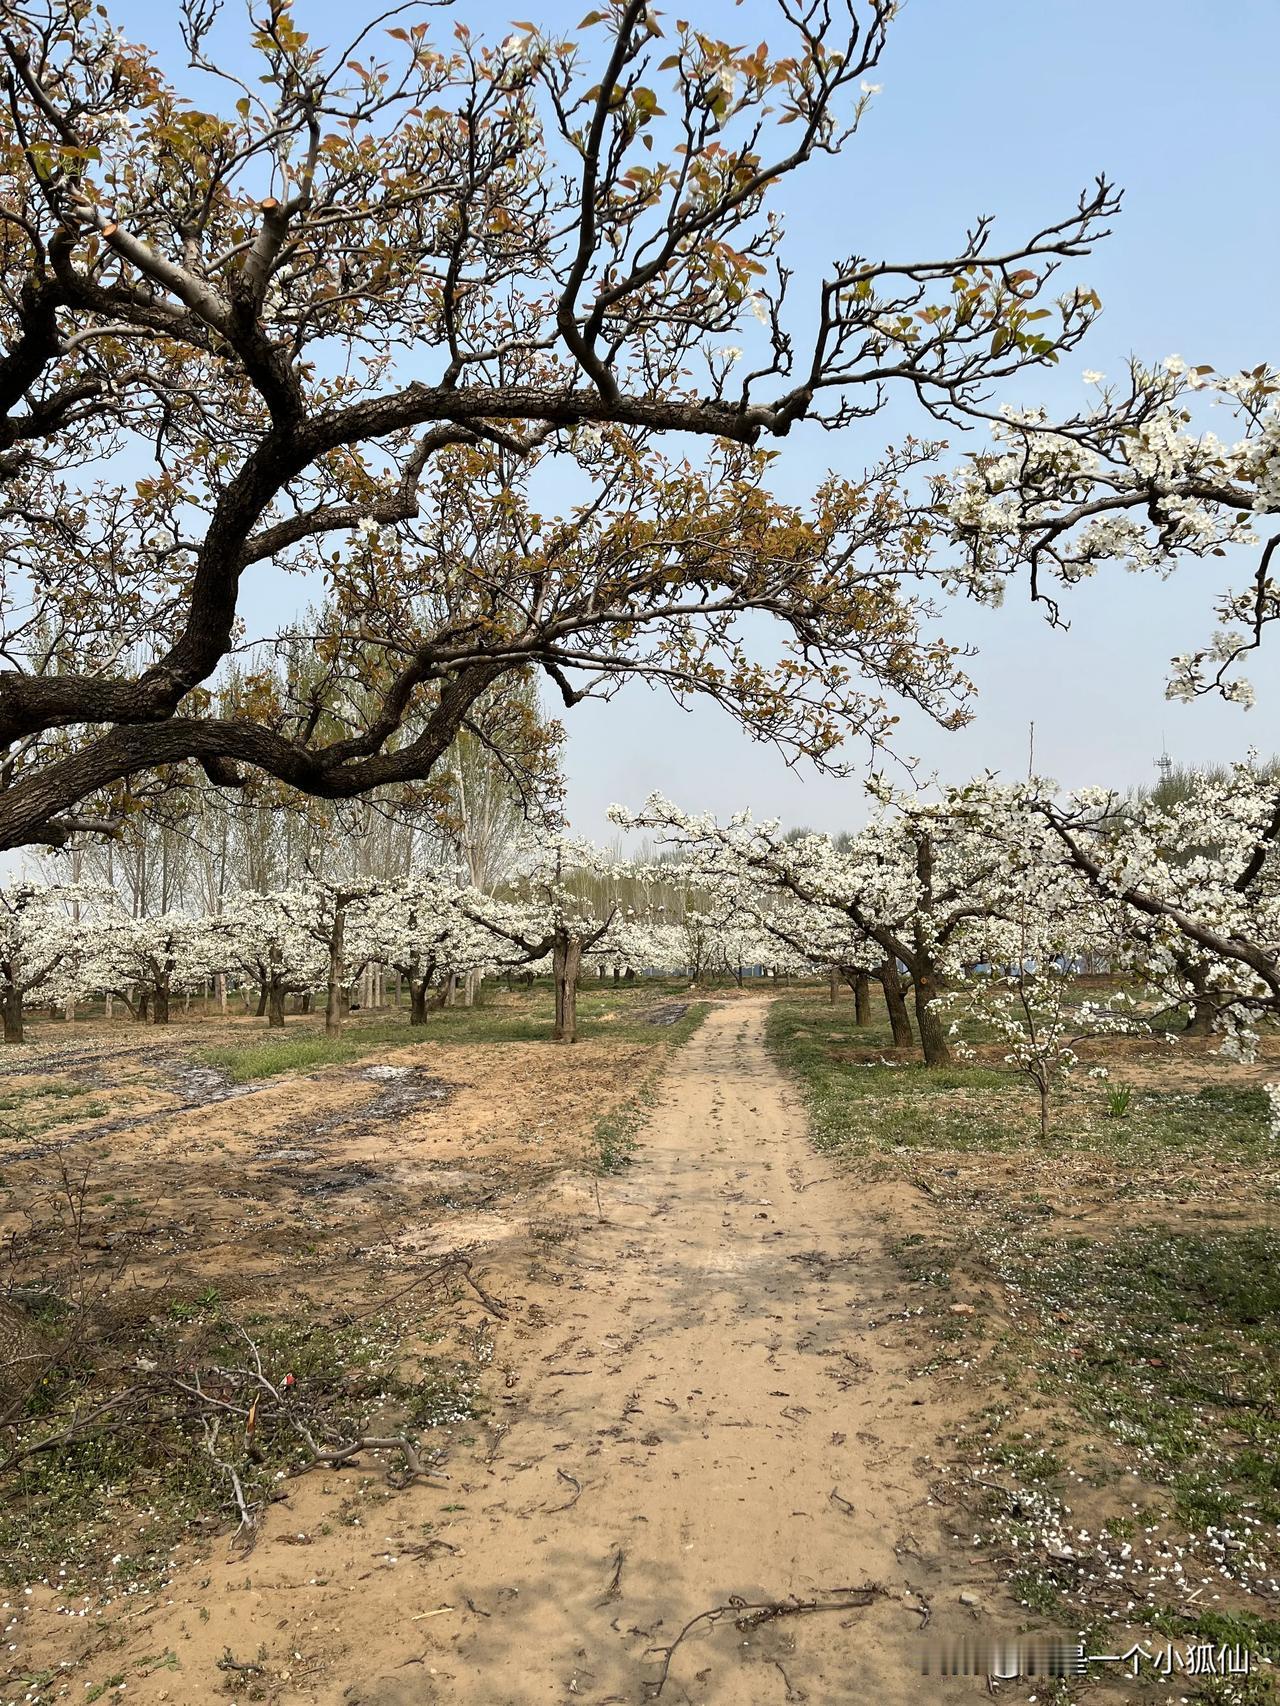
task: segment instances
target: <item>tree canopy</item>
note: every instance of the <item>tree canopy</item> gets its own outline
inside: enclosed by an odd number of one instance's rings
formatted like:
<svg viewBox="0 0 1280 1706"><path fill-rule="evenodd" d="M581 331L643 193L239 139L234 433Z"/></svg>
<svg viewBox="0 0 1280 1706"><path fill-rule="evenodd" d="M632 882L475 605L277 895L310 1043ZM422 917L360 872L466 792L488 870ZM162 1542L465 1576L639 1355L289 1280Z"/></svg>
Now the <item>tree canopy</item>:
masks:
<svg viewBox="0 0 1280 1706"><path fill-rule="evenodd" d="M550 678L566 706L638 676L680 693L710 693L755 735L829 762L848 729L885 739L896 694L956 721L966 692L954 649L929 632L930 527L906 488L934 445L909 443L855 478L827 478L798 506L770 495L768 445L805 419L839 429L877 413L895 388L915 396L930 424L981 417L991 387L1078 344L1099 307L1087 287L1048 290L1060 266L1103 234L1119 198L1104 181L1032 233L998 244L983 217L942 257L836 258L820 280L794 277L775 192L792 173L854 144L895 7L887 0L778 1L775 42L735 46L630 0L611 0L566 37L524 26L489 44L437 6L398 8L330 50L307 38L282 0L253 11L243 78L209 0L187 0L182 21L192 69L181 86L86 0L23 0L7 9L1 45L8 121L0 161L1 473L5 571L0 848L112 829L148 771L192 761L226 787L257 773L331 800L427 777L462 728L478 733L504 679ZM324 587L324 613L286 687L249 645L234 698L216 692L220 668L248 641L239 611L245 578L266 563ZM580 498L545 516L538 481L545 467L567 468ZM763 655L741 626L750 611L772 618L779 635Z"/></svg>

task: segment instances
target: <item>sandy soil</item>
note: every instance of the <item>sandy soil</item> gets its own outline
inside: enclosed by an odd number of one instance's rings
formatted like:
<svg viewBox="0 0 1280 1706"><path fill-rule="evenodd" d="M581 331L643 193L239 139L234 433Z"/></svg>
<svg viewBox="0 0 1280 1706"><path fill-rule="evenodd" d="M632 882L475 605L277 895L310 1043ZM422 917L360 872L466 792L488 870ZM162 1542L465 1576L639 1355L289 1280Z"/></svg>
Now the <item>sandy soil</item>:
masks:
<svg viewBox="0 0 1280 1706"><path fill-rule="evenodd" d="M474 1046L416 1041L347 1065L262 1080L229 1092L217 1073L191 1066L181 1052L191 1036L177 1026L169 1043L140 1043L103 1027L78 1054L49 1047L35 1064L0 1078L7 1091L86 1073L102 1116L79 1121L73 1104L63 1104L61 1124L35 1136L10 1137L0 1125L0 1232L34 1269L50 1233L45 1205L65 1194L64 1168L74 1181L87 1176L94 1198L112 1194L114 1207L97 1211L94 1239L106 1268L127 1250L129 1278L154 1291L214 1285L228 1298L251 1295L263 1305L314 1294L350 1301L379 1291L399 1260L418 1252L484 1241L471 1222L490 1197L520 1194L566 1164L583 1163L594 1121L624 1101L653 1062L646 1047L586 1042L569 1049L517 1042ZM216 1021L196 1033L202 1045L237 1033ZM34 1204L42 1216L30 1227L20 1210ZM468 1221L460 1231L449 1218L450 1204Z"/></svg>
<svg viewBox="0 0 1280 1706"><path fill-rule="evenodd" d="M809 1147L799 1102L763 1051L764 1000L718 1006L669 1069L636 1165L612 1180L561 1179L547 1197L557 1239L496 1245L485 1283L505 1297L511 1319L498 1328L490 1420L450 1454L447 1483L386 1492L373 1465L294 1481L247 1558L222 1543L211 1557L178 1571L164 1598L118 1605L84 1640L88 1682L127 1672L129 1702L269 1699L304 1706L511 1706L576 1699L619 1706L651 1700L744 1706L983 1696L984 1682L921 1679L920 1642L1016 1628L1017 1618L995 1587L964 1577L961 1550L950 1543L932 1451L955 1416L928 1380L910 1375L927 1354L887 1247L898 1186L879 1186L857 1197ZM69 1625L42 1593L24 1624L47 1663L50 1636ZM139 1675L139 1660L171 1650L180 1667Z"/></svg>

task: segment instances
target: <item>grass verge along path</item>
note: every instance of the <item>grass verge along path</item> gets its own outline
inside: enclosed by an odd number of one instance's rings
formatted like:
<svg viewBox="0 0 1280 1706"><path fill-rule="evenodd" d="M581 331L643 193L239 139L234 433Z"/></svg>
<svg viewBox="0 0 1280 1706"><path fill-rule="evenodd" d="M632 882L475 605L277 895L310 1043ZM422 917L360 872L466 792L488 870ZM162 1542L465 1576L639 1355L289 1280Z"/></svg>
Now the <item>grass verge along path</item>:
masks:
<svg viewBox="0 0 1280 1706"><path fill-rule="evenodd" d="M1280 1655L1280 1159L1268 1136L1262 1079L1276 1067L1240 1068L1193 1043L1114 1046L1098 1055L1133 1093L1121 1118L1103 1086L1083 1078L1059 1101L1049 1142L1039 1140L1032 1094L988 1048L974 1065L933 1072L894 1056L883 1020L859 1031L849 1005L808 989L779 998L770 1010L770 1048L804 1088L816 1146L857 1178L903 1178L917 1193L896 1247L934 1341L928 1364L963 1392L985 1394L978 1419L955 1430L952 1473L970 1516L957 1525L956 1541L991 1578L1009 1583L1025 1608L1060 1628L1084 1630L1097 1653L1145 1643L1137 1678L1097 1668L1090 1688L1117 1688L1120 1698L1254 1703L1275 1700L1273 1668ZM1250 1675L1159 1673L1170 1642L1181 1659L1199 1644L1240 1644L1254 1655Z"/></svg>

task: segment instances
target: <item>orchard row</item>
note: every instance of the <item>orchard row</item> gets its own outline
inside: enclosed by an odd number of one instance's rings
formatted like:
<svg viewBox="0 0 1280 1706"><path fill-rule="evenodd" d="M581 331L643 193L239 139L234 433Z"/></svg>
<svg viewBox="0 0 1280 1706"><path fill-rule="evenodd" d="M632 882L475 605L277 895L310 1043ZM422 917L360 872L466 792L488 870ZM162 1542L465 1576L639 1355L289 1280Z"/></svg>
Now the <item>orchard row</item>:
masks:
<svg viewBox="0 0 1280 1706"><path fill-rule="evenodd" d="M752 967L829 972L851 984L863 1013L871 980L879 981L898 1048L919 1046L930 1067L952 1062L962 1013L977 1014L1008 1044L1008 1061L1034 1081L1043 1100L1076 1063L1079 1042L1120 1032L1217 1033L1228 1052L1250 1053L1280 1004L1280 779L1248 762L1224 772L1189 776L1173 796L1126 800L1096 789L1064 797L1038 781L1012 786L983 779L920 798L875 785L876 813L863 831L835 840L738 815L723 823L652 797L639 812L613 809L622 827L656 833L661 855L629 863L562 836L527 834L504 879L486 892L458 869L436 866L397 881L308 879L278 891L231 894L216 913L127 917L107 887L15 885L0 896L0 993L7 1040L21 1040L23 1005L69 1003L96 995L120 996L137 1013L165 1022L173 992L209 987L212 979L255 991L271 1026L283 1025L288 999L324 992L328 1028L342 1024L353 983L373 967L408 986L411 1022L424 1023L432 996L458 980L523 968L554 977L557 1039L574 1039L577 983L585 968L610 966L703 975ZM1110 973L1105 993L1093 999L1083 971Z"/></svg>

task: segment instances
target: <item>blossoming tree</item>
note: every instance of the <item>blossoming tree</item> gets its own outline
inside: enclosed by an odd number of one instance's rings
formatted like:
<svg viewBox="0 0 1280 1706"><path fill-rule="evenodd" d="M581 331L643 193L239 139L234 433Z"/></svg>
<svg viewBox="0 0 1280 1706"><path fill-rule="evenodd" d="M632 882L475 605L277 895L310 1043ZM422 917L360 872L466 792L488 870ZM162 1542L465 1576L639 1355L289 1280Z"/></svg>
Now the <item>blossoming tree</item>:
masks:
<svg viewBox="0 0 1280 1706"><path fill-rule="evenodd" d="M1004 1045L1003 1065L1029 1082L1037 1095L1040 1136L1049 1137L1053 1093L1066 1085L1082 1061L1081 1046L1111 1037L1150 1035L1153 1028L1136 993L1123 988L1099 994L1080 984L1083 966L1104 960L1118 967L1133 963L1127 956L1127 916L1119 903L1097 894L1065 857L1046 826L1028 806L1028 790L977 783L957 796L999 845L1002 857L997 892L987 893L987 908L974 936L981 958L968 960L954 984L947 1004L957 1012L978 1021ZM952 1044L960 1058L972 1058L975 1050L963 1042ZM1105 1078L1107 1068L1094 1066L1090 1074Z"/></svg>
<svg viewBox="0 0 1280 1706"><path fill-rule="evenodd" d="M905 1006L903 979L912 994L923 1055L929 1066L947 1065L951 1049L937 1003L949 979L962 967L974 926L1000 904L1001 855L986 826L967 802L961 810L949 793L939 804L881 790L884 807L876 819L841 851L824 835L785 836L776 822L757 823L745 812L720 825L708 815L690 816L656 795L635 815L613 808L616 822L663 831L680 847L702 880L731 884L744 896L756 891L752 904L763 926L813 960L855 975L874 966L885 993L895 1045L910 1047L913 1037ZM783 901L780 908L759 892Z"/></svg>
<svg viewBox="0 0 1280 1706"><path fill-rule="evenodd" d="M576 1041L578 988L584 965L593 955L599 960L639 957L634 920L628 918L613 889L629 872L602 850L585 841L548 831L529 835L511 898L460 901L470 917L501 946L500 958L509 963L548 961L555 993L554 1041Z"/></svg>
<svg viewBox="0 0 1280 1706"><path fill-rule="evenodd" d="M21 882L0 888L0 1015L5 1043L20 1043L24 1040L23 1005L36 991L49 1000L63 999L75 993L80 981L76 964L83 934L73 914L73 905L87 898L78 890Z"/></svg>
<svg viewBox="0 0 1280 1706"><path fill-rule="evenodd" d="M1047 790L1030 791L1029 807L1057 838L1066 858L1099 897L1124 908L1130 957L1147 977L1193 1011L1209 995L1224 1027L1246 1049L1257 1017L1280 1013L1280 779L1244 761L1223 772L1195 776L1181 797L1167 803L1155 797L1123 811L1114 796L1098 788L1060 797Z"/></svg>
<svg viewBox="0 0 1280 1706"><path fill-rule="evenodd" d="M447 875L417 875L404 884L384 886L365 906L362 926L375 956L406 979L410 997L410 1024L416 1026L427 1023L428 999L434 986L443 992L447 979L523 962L528 958L524 945L507 939L481 922L491 904L485 894L471 885L462 886Z"/></svg>
<svg viewBox="0 0 1280 1706"><path fill-rule="evenodd" d="M218 970L232 970L258 986L269 1028L284 1026L286 998L291 994L304 994L326 984L330 965L318 927L319 909L315 892L288 890L265 893L244 891L235 895L211 925L222 947Z"/></svg>
<svg viewBox="0 0 1280 1706"><path fill-rule="evenodd" d="M85 988L103 990L123 999L139 1020L167 1025L174 991L201 986L223 962L225 943L218 933L215 920L173 912L150 918L134 919L119 913L106 913L84 936L90 949L79 972Z"/></svg>

